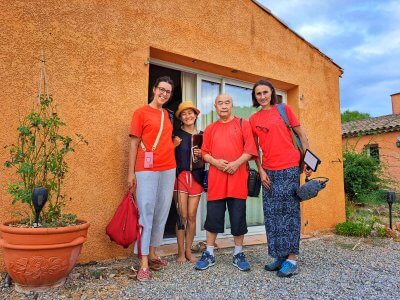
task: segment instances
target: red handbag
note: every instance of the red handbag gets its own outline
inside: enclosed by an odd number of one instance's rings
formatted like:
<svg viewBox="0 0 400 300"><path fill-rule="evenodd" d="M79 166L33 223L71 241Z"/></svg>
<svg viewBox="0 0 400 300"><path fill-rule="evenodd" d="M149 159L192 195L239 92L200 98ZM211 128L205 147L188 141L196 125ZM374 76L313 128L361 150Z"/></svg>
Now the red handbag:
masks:
<svg viewBox="0 0 400 300"><path fill-rule="evenodd" d="M140 243L143 226L139 224L139 212L135 202L133 189L131 189L123 198L113 217L112 218L106 228L106 233L110 238L114 242L126 248L128 247L137 240L138 245L138 256L141 257L141 250Z"/></svg>

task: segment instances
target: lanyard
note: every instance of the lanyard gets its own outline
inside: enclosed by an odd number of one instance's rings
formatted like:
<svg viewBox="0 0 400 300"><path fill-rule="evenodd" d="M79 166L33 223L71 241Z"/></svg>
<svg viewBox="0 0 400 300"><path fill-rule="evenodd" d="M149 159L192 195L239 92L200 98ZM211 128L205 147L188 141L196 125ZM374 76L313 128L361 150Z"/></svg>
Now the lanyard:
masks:
<svg viewBox="0 0 400 300"><path fill-rule="evenodd" d="M164 123L164 113L162 108L161 111L161 123L160 128L157 135L156 139L152 147L152 151L153 153L156 149L160 139L162 131L163 131ZM143 145L143 141L141 141L140 145L143 151L146 152L147 150L144 144Z"/></svg>

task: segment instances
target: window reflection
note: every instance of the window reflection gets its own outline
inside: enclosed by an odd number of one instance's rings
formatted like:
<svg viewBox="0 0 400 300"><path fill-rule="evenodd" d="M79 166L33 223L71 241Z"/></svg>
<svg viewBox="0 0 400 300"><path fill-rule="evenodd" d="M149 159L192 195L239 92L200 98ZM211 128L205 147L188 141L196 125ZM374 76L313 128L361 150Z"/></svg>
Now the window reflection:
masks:
<svg viewBox="0 0 400 300"><path fill-rule="evenodd" d="M221 86L219 83L215 83L210 81L202 80L201 83L201 99L200 103L201 119L201 124L202 130L208 125L217 120L217 116L215 110L214 103L216 98L220 93Z"/></svg>
<svg viewBox="0 0 400 300"><path fill-rule="evenodd" d="M233 85L231 84L226 84L225 87L225 92L230 95L231 95L233 100L234 106L234 115L240 118L243 118L248 119L252 113L253 113L257 110L256 109L252 107L252 97L251 95L252 91L251 89Z"/></svg>

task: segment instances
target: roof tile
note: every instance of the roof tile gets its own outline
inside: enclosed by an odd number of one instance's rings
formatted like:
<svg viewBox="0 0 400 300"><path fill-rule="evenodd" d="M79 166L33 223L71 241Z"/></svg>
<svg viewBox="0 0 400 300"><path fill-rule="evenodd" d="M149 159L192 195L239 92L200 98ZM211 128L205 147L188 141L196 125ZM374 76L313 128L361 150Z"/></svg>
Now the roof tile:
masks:
<svg viewBox="0 0 400 300"><path fill-rule="evenodd" d="M364 135L378 134L379 133L394 131L400 131L400 114L392 114L389 115L360 120L348 122L342 124L342 136L344 137Z"/></svg>

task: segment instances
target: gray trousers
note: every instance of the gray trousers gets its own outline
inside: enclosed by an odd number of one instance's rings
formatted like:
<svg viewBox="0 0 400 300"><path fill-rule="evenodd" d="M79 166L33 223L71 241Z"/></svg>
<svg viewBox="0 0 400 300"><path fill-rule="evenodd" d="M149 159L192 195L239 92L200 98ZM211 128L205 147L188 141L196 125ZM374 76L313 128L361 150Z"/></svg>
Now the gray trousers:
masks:
<svg viewBox="0 0 400 300"><path fill-rule="evenodd" d="M149 255L149 246L159 247L162 243L165 226L168 217L172 199L176 172L175 168L164 171L142 171L136 172L137 187L136 190L137 204L139 212L139 222L143 227L143 231L141 241L141 255ZM134 248L134 253L137 253L137 242Z"/></svg>

